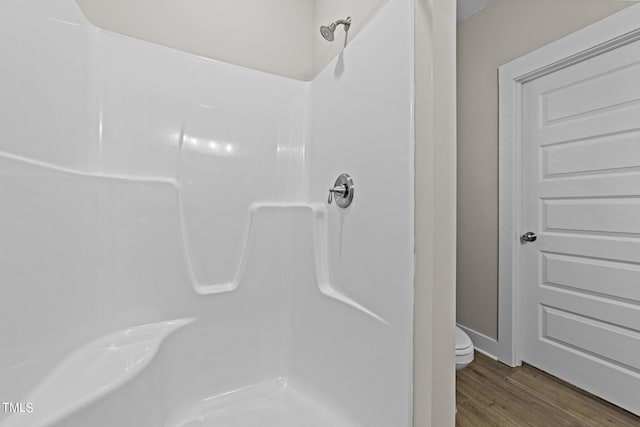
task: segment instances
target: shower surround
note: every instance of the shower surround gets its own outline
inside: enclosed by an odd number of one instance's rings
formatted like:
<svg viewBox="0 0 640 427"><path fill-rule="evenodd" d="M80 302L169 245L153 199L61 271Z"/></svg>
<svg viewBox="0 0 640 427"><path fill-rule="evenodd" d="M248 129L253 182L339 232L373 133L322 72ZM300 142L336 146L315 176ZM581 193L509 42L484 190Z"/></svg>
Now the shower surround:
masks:
<svg viewBox="0 0 640 427"><path fill-rule="evenodd" d="M411 426L412 402L413 222L413 1L391 0L337 58L309 83L199 57L103 30L88 23L73 0L9 0L0 7L1 94L0 99L0 195L3 207L0 211L0 400L32 411L0 410L1 427L108 427L251 426L370 427ZM345 171L353 177L357 192L353 203L346 211L326 203L329 186ZM336 10L335 16L347 16L348 10ZM308 30L320 38L317 27Z"/></svg>

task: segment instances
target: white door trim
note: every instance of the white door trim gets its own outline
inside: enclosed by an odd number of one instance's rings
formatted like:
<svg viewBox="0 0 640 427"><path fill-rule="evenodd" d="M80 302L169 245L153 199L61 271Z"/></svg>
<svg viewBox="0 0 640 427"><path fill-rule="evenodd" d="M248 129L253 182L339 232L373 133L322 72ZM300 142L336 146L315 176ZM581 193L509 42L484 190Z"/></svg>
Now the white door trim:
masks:
<svg viewBox="0 0 640 427"><path fill-rule="evenodd" d="M520 317L521 295L520 245L519 237L522 230L520 226L522 201L520 196L522 185L521 169L522 119L522 90L525 83L631 43L640 40L640 4L625 9L609 17L504 65L499 68L499 252L499 302L498 325L498 359L511 366L521 365L520 344L518 340L521 321Z"/></svg>

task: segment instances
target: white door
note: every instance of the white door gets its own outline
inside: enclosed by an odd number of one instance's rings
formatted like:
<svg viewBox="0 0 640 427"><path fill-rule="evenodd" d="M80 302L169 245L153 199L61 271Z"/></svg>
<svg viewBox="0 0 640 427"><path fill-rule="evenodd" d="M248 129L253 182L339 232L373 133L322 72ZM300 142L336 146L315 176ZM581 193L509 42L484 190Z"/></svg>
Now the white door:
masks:
<svg viewBox="0 0 640 427"><path fill-rule="evenodd" d="M527 83L523 87L523 130L522 233L529 231L537 234L536 242L522 243L523 266L521 352L523 360L640 415L640 42L635 42Z"/></svg>

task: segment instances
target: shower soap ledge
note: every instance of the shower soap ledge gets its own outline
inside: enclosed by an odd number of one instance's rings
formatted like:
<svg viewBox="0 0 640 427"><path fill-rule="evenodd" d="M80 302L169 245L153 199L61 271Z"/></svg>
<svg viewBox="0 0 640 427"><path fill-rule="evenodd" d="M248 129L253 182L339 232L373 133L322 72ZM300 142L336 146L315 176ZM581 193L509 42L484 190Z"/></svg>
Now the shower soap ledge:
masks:
<svg viewBox="0 0 640 427"><path fill-rule="evenodd" d="M70 355L41 382L36 387L26 400L32 402L35 409L31 414L16 414L6 419L0 427L44 427L58 421L115 390L139 374L154 358L161 344L172 332L196 320L192 318L186 318L140 326L103 336L85 345Z"/></svg>

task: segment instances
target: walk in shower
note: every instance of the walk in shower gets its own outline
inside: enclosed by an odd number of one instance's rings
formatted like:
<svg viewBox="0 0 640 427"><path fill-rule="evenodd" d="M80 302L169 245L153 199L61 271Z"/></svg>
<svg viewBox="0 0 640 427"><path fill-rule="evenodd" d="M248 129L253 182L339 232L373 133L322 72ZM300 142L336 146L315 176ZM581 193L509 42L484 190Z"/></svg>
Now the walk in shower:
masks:
<svg viewBox="0 0 640 427"><path fill-rule="evenodd" d="M89 22L73 0L8 0L0 6L0 300L0 427L276 427L409 427L412 415L413 227L413 0L390 0L365 22L346 2L327 6L308 29L308 37L333 55L307 82L202 57L102 29ZM335 32L336 43L326 43L318 28L350 15L349 45L342 50L342 30Z"/></svg>

